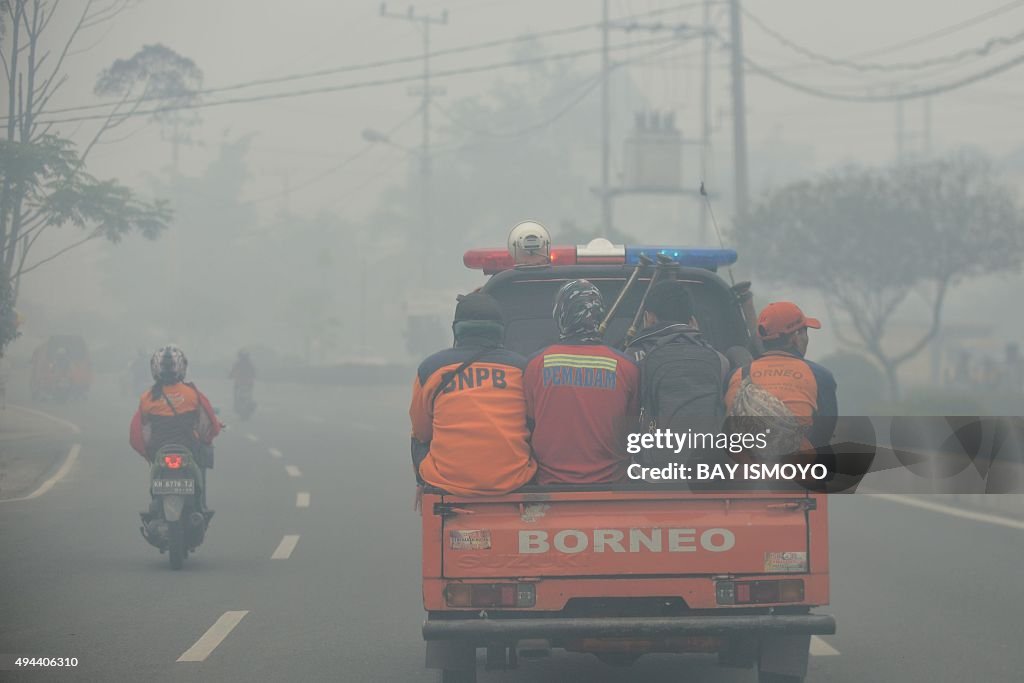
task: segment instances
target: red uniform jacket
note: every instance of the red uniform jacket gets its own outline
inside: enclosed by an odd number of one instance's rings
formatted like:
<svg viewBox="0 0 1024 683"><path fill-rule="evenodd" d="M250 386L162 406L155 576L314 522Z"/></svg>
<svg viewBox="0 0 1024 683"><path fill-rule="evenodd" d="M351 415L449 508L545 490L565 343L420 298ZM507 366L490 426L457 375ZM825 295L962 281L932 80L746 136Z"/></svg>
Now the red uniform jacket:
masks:
<svg viewBox="0 0 1024 683"><path fill-rule="evenodd" d="M630 428L636 428L639 410L639 369L633 359L610 347L600 344L571 344L561 343L547 347L532 357L527 366L525 381L527 414L534 423L532 443L538 466L537 483L542 484L565 483L578 484L614 482L624 478L629 461L625 437Z"/></svg>

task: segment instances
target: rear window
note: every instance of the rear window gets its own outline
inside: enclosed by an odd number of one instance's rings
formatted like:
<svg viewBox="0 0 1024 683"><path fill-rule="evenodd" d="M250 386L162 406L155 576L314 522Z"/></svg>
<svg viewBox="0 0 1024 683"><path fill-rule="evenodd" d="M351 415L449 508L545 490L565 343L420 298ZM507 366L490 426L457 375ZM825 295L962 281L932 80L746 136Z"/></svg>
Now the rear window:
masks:
<svg viewBox="0 0 1024 683"><path fill-rule="evenodd" d="M506 319L505 347L527 356L558 340L557 329L552 316L554 298L559 288L566 282L577 277L586 277L601 290L606 306L610 307L624 285L625 277L575 275L538 279L507 279L503 281L493 281L485 290L501 303ZM721 287L701 280L680 278L686 285L694 304L696 318L705 337L721 351L735 345L744 345L746 341L742 320L729 292ZM610 323L605 338L610 345L621 345L649 280L641 277L630 291Z"/></svg>

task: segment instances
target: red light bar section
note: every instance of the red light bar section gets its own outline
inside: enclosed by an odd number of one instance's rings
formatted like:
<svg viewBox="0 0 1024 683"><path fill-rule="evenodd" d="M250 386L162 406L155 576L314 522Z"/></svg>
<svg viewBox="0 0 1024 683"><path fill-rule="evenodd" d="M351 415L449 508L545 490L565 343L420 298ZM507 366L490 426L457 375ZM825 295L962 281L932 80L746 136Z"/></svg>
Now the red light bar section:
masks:
<svg viewBox="0 0 1024 683"><path fill-rule="evenodd" d="M514 267L514 260L505 248L482 248L480 249L472 249L465 252L463 260L466 267L471 269L482 270L486 274L492 274Z"/></svg>
<svg viewBox="0 0 1024 683"><path fill-rule="evenodd" d="M506 249L502 248L479 248L466 251L463 258L464 265L470 269L480 270L489 275L513 268L516 264ZM576 248L572 246L558 246L551 249L550 259L552 265L572 265L576 263Z"/></svg>

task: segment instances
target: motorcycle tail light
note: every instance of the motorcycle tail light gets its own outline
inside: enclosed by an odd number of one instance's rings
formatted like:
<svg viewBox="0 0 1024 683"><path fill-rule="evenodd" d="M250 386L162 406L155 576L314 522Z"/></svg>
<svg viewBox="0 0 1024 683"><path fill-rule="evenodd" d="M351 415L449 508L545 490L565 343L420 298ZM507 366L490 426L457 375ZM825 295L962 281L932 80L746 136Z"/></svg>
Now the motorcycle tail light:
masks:
<svg viewBox="0 0 1024 683"><path fill-rule="evenodd" d="M168 454L163 457L165 467L172 469L180 469L183 465L184 457L180 454Z"/></svg>

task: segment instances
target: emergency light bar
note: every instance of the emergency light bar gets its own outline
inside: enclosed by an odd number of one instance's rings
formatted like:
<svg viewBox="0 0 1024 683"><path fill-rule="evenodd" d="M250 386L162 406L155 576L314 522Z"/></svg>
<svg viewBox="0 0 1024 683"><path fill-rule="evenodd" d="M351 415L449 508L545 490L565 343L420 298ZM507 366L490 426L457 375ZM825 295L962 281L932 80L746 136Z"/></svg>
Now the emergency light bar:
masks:
<svg viewBox="0 0 1024 683"><path fill-rule="evenodd" d="M671 246L641 246L629 247L622 245L615 245L603 238L598 238L585 245L567 246L555 246L551 248L550 261L553 266L568 265L607 264L637 265L642 253L654 259L657 254L665 254L681 266L701 268L714 271L719 267L734 264L737 259L737 251L730 249L694 248ZM504 248L479 248L466 251L463 260L467 268L480 270L489 275L514 268L516 264L511 254Z"/></svg>

